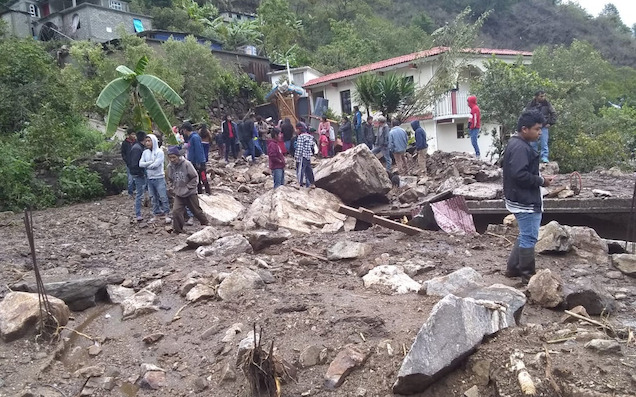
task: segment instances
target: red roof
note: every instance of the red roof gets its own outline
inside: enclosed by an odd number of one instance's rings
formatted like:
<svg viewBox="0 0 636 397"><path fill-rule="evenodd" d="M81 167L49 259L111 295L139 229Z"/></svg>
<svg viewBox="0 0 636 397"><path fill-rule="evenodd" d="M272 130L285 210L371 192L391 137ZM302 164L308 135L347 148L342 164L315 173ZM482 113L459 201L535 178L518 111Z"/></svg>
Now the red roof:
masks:
<svg viewBox="0 0 636 397"><path fill-rule="evenodd" d="M368 72L406 63L422 58L432 57L443 53L447 51L448 47L435 47L428 50L413 53L373 63L342 71L326 75L309 81L302 86L305 87L310 87L328 82L345 78ZM474 48L476 49L467 49L463 51L479 54L492 55L507 55L514 56L518 55L527 56L531 56L532 52L512 50L500 49Z"/></svg>

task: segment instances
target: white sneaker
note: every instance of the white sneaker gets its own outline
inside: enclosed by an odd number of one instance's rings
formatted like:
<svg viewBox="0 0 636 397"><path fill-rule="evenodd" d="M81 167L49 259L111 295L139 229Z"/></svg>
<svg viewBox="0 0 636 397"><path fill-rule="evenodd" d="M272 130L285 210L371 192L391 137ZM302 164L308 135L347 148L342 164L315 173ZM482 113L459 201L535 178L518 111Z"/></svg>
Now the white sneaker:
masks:
<svg viewBox="0 0 636 397"><path fill-rule="evenodd" d="M186 223L187 226L192 226L194 225L194 221L193 218L190 218Z"/></svg>
<svg viewBox="0 0 636 397"><path fill-rule="evenodd" d="M170 216L168 215L166 215L165 218L165 223L167 224L171 224L172 222L172 220Z"/></svg>
<svg viewBox="0 0 636 397"><path fill-rule="evenodd" d="M154 216L152 216L148 221L149 222L146 222L150 224L155 223L157 218Z"/></svg>

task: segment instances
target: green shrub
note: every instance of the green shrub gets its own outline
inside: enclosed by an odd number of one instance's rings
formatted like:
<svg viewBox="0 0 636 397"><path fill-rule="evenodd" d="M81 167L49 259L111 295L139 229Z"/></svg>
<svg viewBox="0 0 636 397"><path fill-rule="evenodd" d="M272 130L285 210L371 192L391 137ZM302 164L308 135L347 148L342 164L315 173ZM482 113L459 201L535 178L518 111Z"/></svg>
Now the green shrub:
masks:
<svg viewBox="0 0 636 397"><path fill-rule="evenodd" d="M52 189L47 185L41 181L35 179L33 165L29 160L25 159L19 140L14 137L10 137L0 141L0 210L4 211L9 210L16 211L20 211L25 208L31 208L38 209L47 207L55 204L55 196Z"/></svg>
<svg viewBox="0 0 636 397"><path fill-rule="evenodd" d="M113 171L112 175L110 179L112 185L121 191L127 189L128 183L128 179L126 167L122 166Z"/></svg>
<svg viewBox="0 0 636 397"><path fill-rule="evenodd" d="M67 165L61 169L58 182L59 195L65 202L70 203L84 201L98 197L102 197L105 193L100 176L96 173L83 166Z"/></svg>

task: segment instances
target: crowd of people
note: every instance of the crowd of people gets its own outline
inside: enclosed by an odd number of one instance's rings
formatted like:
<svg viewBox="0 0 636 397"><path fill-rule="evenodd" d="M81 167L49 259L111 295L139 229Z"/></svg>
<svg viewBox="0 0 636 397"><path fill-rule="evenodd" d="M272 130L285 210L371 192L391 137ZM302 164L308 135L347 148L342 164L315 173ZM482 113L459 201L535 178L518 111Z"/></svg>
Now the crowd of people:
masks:
<svg viewBox="0 0 636 397"><path fill-rule="evenodd" d="M152 203L152 223L163 217L175 233L182 233L184 225L192 223L195 217L204 226L209 222L199 205L197 194L210 193L206 166L212 141L217 145L219 157L229 162L230 155L235 161L240 157L251 165L262 155L267 155L275 189L285 184L285 172L288 154L295 161L298 185L314 189L314 176L311 160L314 155L328 158L357 145L365 145L376 155L382 155L389 176L406 175L409 171L406 154L409 144L409 137L400 120L392 119L390 129L385 116L369 117L363 122L361 113L356 105L351 122L347 116L343 116L336 132L332 123L325 115L321 117L317 130L309 127L301 117L294 126L288 117L275 123L270 119L249 113L237 122L228 114L218 129L212 133L206 124L199 125L197 129L188 121L172 129L178 145L167 148L168 165L166 173L164 151L161 147L160 137L140 131L130 131L121 146L121 153L128 170L128 194L134 198L134 209L136 220L142 223L142 199L147 190ZM542 91L538 91L519 118L516 132L507 145L502 162L504 192L506 208L515 215L519 226L519 235L508 258L506 276L519 277L525 282L535 273L534 247L537 241L543 210L541 187L549 187L555 177L540 175L539 162L548 162L548 128L556 123L556 114ZM417 173L425 176L428 147L426 133L418 120L409 123L415 135L415 151L417 158ZM477 138L481 127L481 116L476 97L472 96L467 99L471 112L469 123L470 138L478 159L480 154ZM166 180L169 184L174 203L171 212ZM394 160L398 172L391 173Z"/></svg>

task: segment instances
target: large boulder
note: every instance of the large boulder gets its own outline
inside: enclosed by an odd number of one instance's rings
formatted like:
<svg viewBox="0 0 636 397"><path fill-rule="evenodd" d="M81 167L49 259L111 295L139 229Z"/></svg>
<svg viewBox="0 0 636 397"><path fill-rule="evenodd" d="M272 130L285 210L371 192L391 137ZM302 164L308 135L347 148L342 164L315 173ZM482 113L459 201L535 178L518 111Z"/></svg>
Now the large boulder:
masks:
<svg viewBox="0 0 636 397"><path fill-rule="evenodd" d="M203 194L199 195L199 203L201 208L213 225L226 225L237 219L242 214L245 209L245 207L231 195L220 193L215 193L211 195L207 195Z"/></svg>
<svg viewBox="0 0 636 397"><path fill-rule="evenodd" d="M44 286L47 294L58 298L64 301L72 311L81 311L96 305L96 301L106 297L106 286L110 284L119 284L124 281L124 278L118 275L110 275L110 276L87 278L71 280L59 282L45 283ZM11 289L15 291L33 292L37 292L37 285L34 283L20 283L11 285Z"/></svg>
<svg viewBox="0 0 636 397"><path fill-rule="evenodd" d="M37 293L17 292L9 292L0 303L0 335L5 342L13 341L24 336L30 331L36 330L40 317L40 305ZM51 313L55 318L59 325L63 326L67 324L70 316L70 311L67 305L60 299L51 296L47 296L49 302L51 306Z"/></svg>
<svg viewBox="0 0 636 397"><path fill-rule="evenodd" d="M262 195L255 200L245 214L244 221L246 228L259 228L272 229L283 228L303 233L320 232L324 229L337 231L343 228L347 217L337 212L342 202L336 196L323 189L299 189L288 186L282 186L271 190Z"/></svg>
<svg viewBox="0 0 636 397"><path fill-rule="evenodd" d="M509 326L518 325L521 319L521 315L524 307L527 301L526 295L522 292L512 287L501 284L494 284L490 286L467 291L465 297L469 297L476 300L489 301L503 303L506 307L505 313L506 313L507 322Z"/></svg>
<svg viewBox="0 0 636 397"><path fill-rule="evenodd" d="M398 374L398 378L393 387L393 392L397 394L413 394L422 392L433 383L459 365L482 341L485 336L491 335L514 324L509 324L505 305L493 301L477 300L470 298L462 298L452 295L447 295L434 306L428 319L418 333L415 340L403 362Z"/></svg>
<svg viewBox="0 0 636 397"><path fill-rule="evenodd" d="M387 173L381 163L371 152L366 145L359 145L351 149L340 153L331 159L323 162L315 171L315 185L336 195L344 202L348 204L370 197L385 196L391 189L392 185Z"/></svg>

